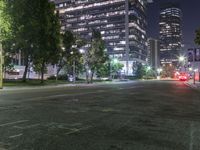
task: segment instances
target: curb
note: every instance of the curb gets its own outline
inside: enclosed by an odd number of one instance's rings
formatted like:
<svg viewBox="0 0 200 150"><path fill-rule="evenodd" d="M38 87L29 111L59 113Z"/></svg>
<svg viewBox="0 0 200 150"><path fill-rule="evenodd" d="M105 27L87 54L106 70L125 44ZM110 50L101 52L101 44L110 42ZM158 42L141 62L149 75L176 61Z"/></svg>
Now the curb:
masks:
<svg viewBox="0 0 200 150"><path fill-rule="evenodd" d="M86 83L82 84L65 84L55 85L39 86L31 87L27 86L17 87L5 87L2 89L0 89L0 92L7 91L15 91L28 90L43 89L59 88L74 87L90 87L99 86L113 84L119 84L128 83L132 83L135 81L131 81L127 82L127 81L125 82L109 82L101 83L85 84Z"/></svg>
<svg viewBox="0 0 200 150"><path fill-rule="evenodd" d="M189 82L184 82L185 85L189 87L194 89L198 89L198 87L196 85L188 83Z"/></svg>
<svg viewBox="0 0 200 150"><path fill-rule="evenodd" d="M56 85L52 86L54 85L41 86L29 87L30 86L18 87L4 87L4 88L0 90L0 92L3 91L15 91L28 90L43 89L59 88L65 87L63 88L68 87L88 87L93 85L81 84L63 84L61 85Z"/></svg>

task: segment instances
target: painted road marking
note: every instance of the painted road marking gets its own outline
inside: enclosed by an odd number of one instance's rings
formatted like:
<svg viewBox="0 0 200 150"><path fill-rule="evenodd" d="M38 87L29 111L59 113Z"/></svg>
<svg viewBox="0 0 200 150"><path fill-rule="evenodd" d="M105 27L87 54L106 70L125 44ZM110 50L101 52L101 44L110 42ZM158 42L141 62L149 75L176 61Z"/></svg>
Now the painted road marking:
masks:
<svg viewBox="0 0 200 150"><path fill-rule="evenodd" d="M87 130L93 126L85 126L87 127L83 127L78 129L77 128L71 129L72 130L64 134L68 135L79 132L86 130Z"/></svg>
<svg viewBox="0 0 200 150"><path fill-rule="evenodd" d="M36 127L40 125L41 124L31 124L33 125L23 126L25 127L18 126L14 126L14 128L20 129L24 130L22 129L28 129Z"/></svg>
<svg viewBox="0 0 200 150"><path fill-rule="evenodd" d="M88 92L76 94L75 93L73 94L62 94L58 95L46 96L34 98L32 98L20 101L20 102L24 101L25 102L30 101L41 100L48 99L46 100L53 98L60 98L68 96L66 97L70 96L68 97L75 96L81 96L91 94L95 94L100 93L107 92L109 91L95 91L93 92Z"/></svg>
<svg viewBox="0 0 200 150"><path fill-rule="evenodd" d="M88 92L80 93L76 94L78 93L68 94L62 94L47 96L38 97L34 98L30 98L25 100L19 101L22 102L34 101L41 100L46 100L54 98L70 97L73 96L82 96L90 94L105 93L114 91L112 90L96 90L98 91ZM131 89L140 88L144 86L133 86L135 87L122 88L118 88L118 90L127 90Z"/></svg>
<svg viewBox="0 0 200 150"><path fill-rule="evenodd" d="M9 136L9 138L12 138L10 139L15 138L22 136L23 134L21 132L20 134Z"/></svg>
<svg viewBox="0 0 200 150"><path fill-rule="evenodd" d="M30 121L28 120L19 120L21 121L9 122L11 123L0 124L0 127L3 127L12 125L22 123Z"/></svg>

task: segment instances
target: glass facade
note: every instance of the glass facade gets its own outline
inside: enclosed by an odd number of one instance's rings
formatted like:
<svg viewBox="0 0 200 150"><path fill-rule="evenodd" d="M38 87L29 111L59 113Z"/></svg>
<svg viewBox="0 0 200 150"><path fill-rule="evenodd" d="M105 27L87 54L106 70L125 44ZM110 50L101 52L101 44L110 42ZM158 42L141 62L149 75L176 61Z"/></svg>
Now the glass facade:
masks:
<svg viewBox="0 0 200 150"><path fill-rule="evenodd" d="M148 63L153 69L153 70L157 71L158 68L160 68L160 43L157 39L149 38L148 41L148 51L149 49Z"/></svg>
<svg viewBox="0 0 200 150"><path fill-rule="evenodd" d="M100 31L105 42L107 50L110 56L117 58L123 61L129 59L130 61L135 60L145 62L147 57L147 43L146 28L147 24L146 19L146 0L52 0L55 2L58 13L59 12L62 25L62 30L70 30L84 38L90 40L91 34L92 29L96 29ZM127 51L129 55L127 56Z"/></svg>
<svg viewBox="0 0 200 150"><path fill-rule="evenodd" d="M164 4L161 8L160 16L160 20L159 24L160 28L160 44L161 58L161 62L163 63L167 63L176 62L179 55L180 51L182 48L182 13L180 8L178 4L172 3L167 3L169 4Z"/></svg>

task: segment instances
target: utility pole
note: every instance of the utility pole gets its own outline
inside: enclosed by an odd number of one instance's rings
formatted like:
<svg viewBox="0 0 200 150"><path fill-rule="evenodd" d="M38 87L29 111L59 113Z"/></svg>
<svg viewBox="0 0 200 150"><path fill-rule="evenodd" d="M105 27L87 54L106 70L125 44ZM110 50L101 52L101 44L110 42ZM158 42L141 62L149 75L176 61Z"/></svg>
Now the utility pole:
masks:
<svg viewBox="0 0 200 150"><path fill-rule="evenodd" d="M3 87L3 51L1 41L0 43L0 89L4 88Z"/></svg>
<svg viewBox="0 0 200 150"><path fill-rule="evenodd" d="M69 54L71 54L73 58L73 83L77 82L76 81L76 64L74 52L73 51Z"/></svg>
<svg viewBox="0 0 200 150"><path fill-rule="evenodd" d="M196 75L195 70L195 51L193 49L193 68L194 72L192 73L194 73L193 78L193 84L196 84L196 78L195 80Z"/></svg>
<svg viewBox="0 0 200 150"><path fill-rule="evenodd" d="M76 62L74 58L73 63L73 83L77 82L76 81Z"/></svg>

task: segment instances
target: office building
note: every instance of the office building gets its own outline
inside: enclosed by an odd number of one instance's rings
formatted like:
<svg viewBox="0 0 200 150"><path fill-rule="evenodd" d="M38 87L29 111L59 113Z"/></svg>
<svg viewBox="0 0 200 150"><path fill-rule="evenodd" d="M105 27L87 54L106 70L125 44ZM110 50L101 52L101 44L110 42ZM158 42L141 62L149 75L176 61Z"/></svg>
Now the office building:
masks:
<svg viewBox="0 0 200 150"><path fill-rule="evenodd" d="M133 64L142 63L146 63L147 57L147 42L146 29L147 25L146 18L146 10L147 0L53 0L56 5L57 12L59 12L62 25L62 30L70 30L73 32L90 41L91 37L91 31L94 29L99 30L101 33L106 45L107 51L111 58L118 58L125 65L124 72L126 72L126 75L133 75Z"/></svg>
<svg viewBox="0 0 200 150"><path fill-rule="evenodd" d="M149 51L148 59L148 63L153 69L154 70L158 70L156 69L160 68L160 43L157 39L149 38L148 41L148 53Z"/></svg>
<svg viewBox="0 0 200 150"><path fill-rule="evenodd" d="M160 42L161 60L162 63L174 63L176 64L178 60L178 56L180 55L182 48L182 12L179 5L176 3L166 3L161 6L160 19L159 25L160 27L160 39L159 37Z"/></svg>

